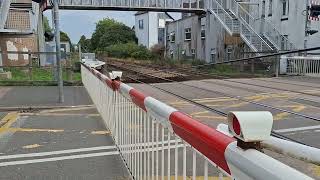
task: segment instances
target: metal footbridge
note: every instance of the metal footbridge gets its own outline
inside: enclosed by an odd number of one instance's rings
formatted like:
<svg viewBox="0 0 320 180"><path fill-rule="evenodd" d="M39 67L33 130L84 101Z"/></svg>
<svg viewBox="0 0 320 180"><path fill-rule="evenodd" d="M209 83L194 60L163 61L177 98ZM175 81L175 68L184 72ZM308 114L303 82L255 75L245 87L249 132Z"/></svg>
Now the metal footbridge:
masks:
<svg viewBox="0 0 320 180"><path fill-rule="evenodd" d="M59 9L76 10L105 10L128 11L154 11L163 12L161 11L170 12L180 12L201 13L205 13L205 6L203 0L59 0Z"/></svg>

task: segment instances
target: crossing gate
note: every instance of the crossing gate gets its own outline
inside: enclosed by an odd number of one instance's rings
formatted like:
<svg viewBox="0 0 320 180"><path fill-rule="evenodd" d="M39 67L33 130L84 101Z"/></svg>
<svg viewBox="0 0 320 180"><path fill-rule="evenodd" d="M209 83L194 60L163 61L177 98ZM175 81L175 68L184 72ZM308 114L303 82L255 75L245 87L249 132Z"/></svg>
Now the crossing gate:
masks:
<svg viewBox="0 0 320 180"><path fill-rule="evenodd" d="M102 117L106 126L110 131L117 147L125 164L133 179L141 179L145 180L184 179L191 178L195 180L200 177L206 180L213 176L218 176L222 179L223 176L227 176L233 179L287 179L311 179L311 178L284 164L254 149L244 150L238 147L235 139L220 132L215 129L203 124L187 115L125 84L115 80L110 79L96 70L82 64L82 80L84 85Z"/></svg>

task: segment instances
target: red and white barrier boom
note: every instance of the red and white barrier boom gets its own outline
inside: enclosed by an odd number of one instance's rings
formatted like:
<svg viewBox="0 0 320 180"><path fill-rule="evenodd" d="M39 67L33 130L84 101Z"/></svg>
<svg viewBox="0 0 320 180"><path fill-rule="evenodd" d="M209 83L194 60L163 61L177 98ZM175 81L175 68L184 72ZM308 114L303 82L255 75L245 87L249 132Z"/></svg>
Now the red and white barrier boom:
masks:
<svg viewBox="0 0 320 180"><path fill-rule="evenodd" d="M233 134L235 138L228 136L223 133L218 131L163 103L117 80L112 80L94 69L82 65L82 81L103 119L107 127L111 132L114 140L129 171L134 179L176 179L190 177L195 180L199 175L205 179L219 175L220 179L225 175L235 179L247 180L248 179L263 179L274 180L281 179L285 180L292 179L300 180L312 179L300 172L268 156L254 148L261 141L267 139L270 135L272 124L272 115L267 112L236 112L230 113L228 117L230 130Z"/></svg>

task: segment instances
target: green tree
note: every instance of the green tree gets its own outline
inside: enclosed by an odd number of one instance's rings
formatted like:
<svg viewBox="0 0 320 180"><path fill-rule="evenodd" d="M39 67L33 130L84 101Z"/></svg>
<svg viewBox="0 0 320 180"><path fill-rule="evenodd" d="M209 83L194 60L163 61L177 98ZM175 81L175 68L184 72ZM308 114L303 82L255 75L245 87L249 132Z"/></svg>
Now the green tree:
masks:
<svg viewBox="0 0 320 180"><path fill-rule="evenodd" d="M87 52L91 51L92 50L91 45L91 39L87 39L86 36L82 35L78 43L80 46L81 44L81 47L82 51Z"/></svg>
<svg viewBox="0 0 320 180"><path fill-rule="evenodd" d="M44 32L52 32L52 28L50 27L48 18L45 16L43 16L43 22Z"/></svg>
<svg viewBox="0 0 320 180"><path fill-rule="evenodd" d="M136 39L135 33L131 28L122 23L116 21L112 19L107 18L107 19L100 20L96 25L96 29L92 35L91 44L93 50L102 50L107 47L111 45L132 42L137 42L137 37Z"/></svg>
<svg viewBox="0 0 320 180"><path fill-rule="evenodd" d="M71 41L67 33L66 33L62 31L60 31L60 41L67 41L71 43Z"/></svg>

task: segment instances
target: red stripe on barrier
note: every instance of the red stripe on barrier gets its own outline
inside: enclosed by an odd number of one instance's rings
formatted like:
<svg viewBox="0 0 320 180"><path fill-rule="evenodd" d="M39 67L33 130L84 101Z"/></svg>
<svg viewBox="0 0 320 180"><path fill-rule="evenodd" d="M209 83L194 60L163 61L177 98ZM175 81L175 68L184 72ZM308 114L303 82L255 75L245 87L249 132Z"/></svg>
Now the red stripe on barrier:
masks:
<svg viewBox="0 0 320 180"><path fill-rule="evenodd" d="M146 96L142 93L137 90L133 89L131 89L129 93L131 97L132 101L133 102L138 106L144 110L145 112L146 110L146 108L144 104L144 101L147 96Z"/></svg>
<svg viewBox="0 0 320 180"><path fill-rule="evenodd" d="M101 73L97 73L96 75L100 81L102 78Z"/></svg>
<svg viewBox="0 0 320 180"><path fill-rule="evenodd" d="M230 174L230 170L226 161L225 156L225 150L229 144L236 140L208 126L203 124L180 112L175 112L170 115L169 119L172 125L174 132L200 152L222 169L226 172Z"/></svg>
<svg viewBox="0 0 320 180"><path fill-rule="evenodd" d="M118 91L120 88L120 86L121 82L116 80L113 80L112 82L112 86L114 91Z"/></svg>
<svg viewBox="0 0 320 180"><path fill-rule="evenodd" d="M105 82L109 88L113 89L113 85L112 80L111 81L108 77L106 80L105 78Z"/></svg>

